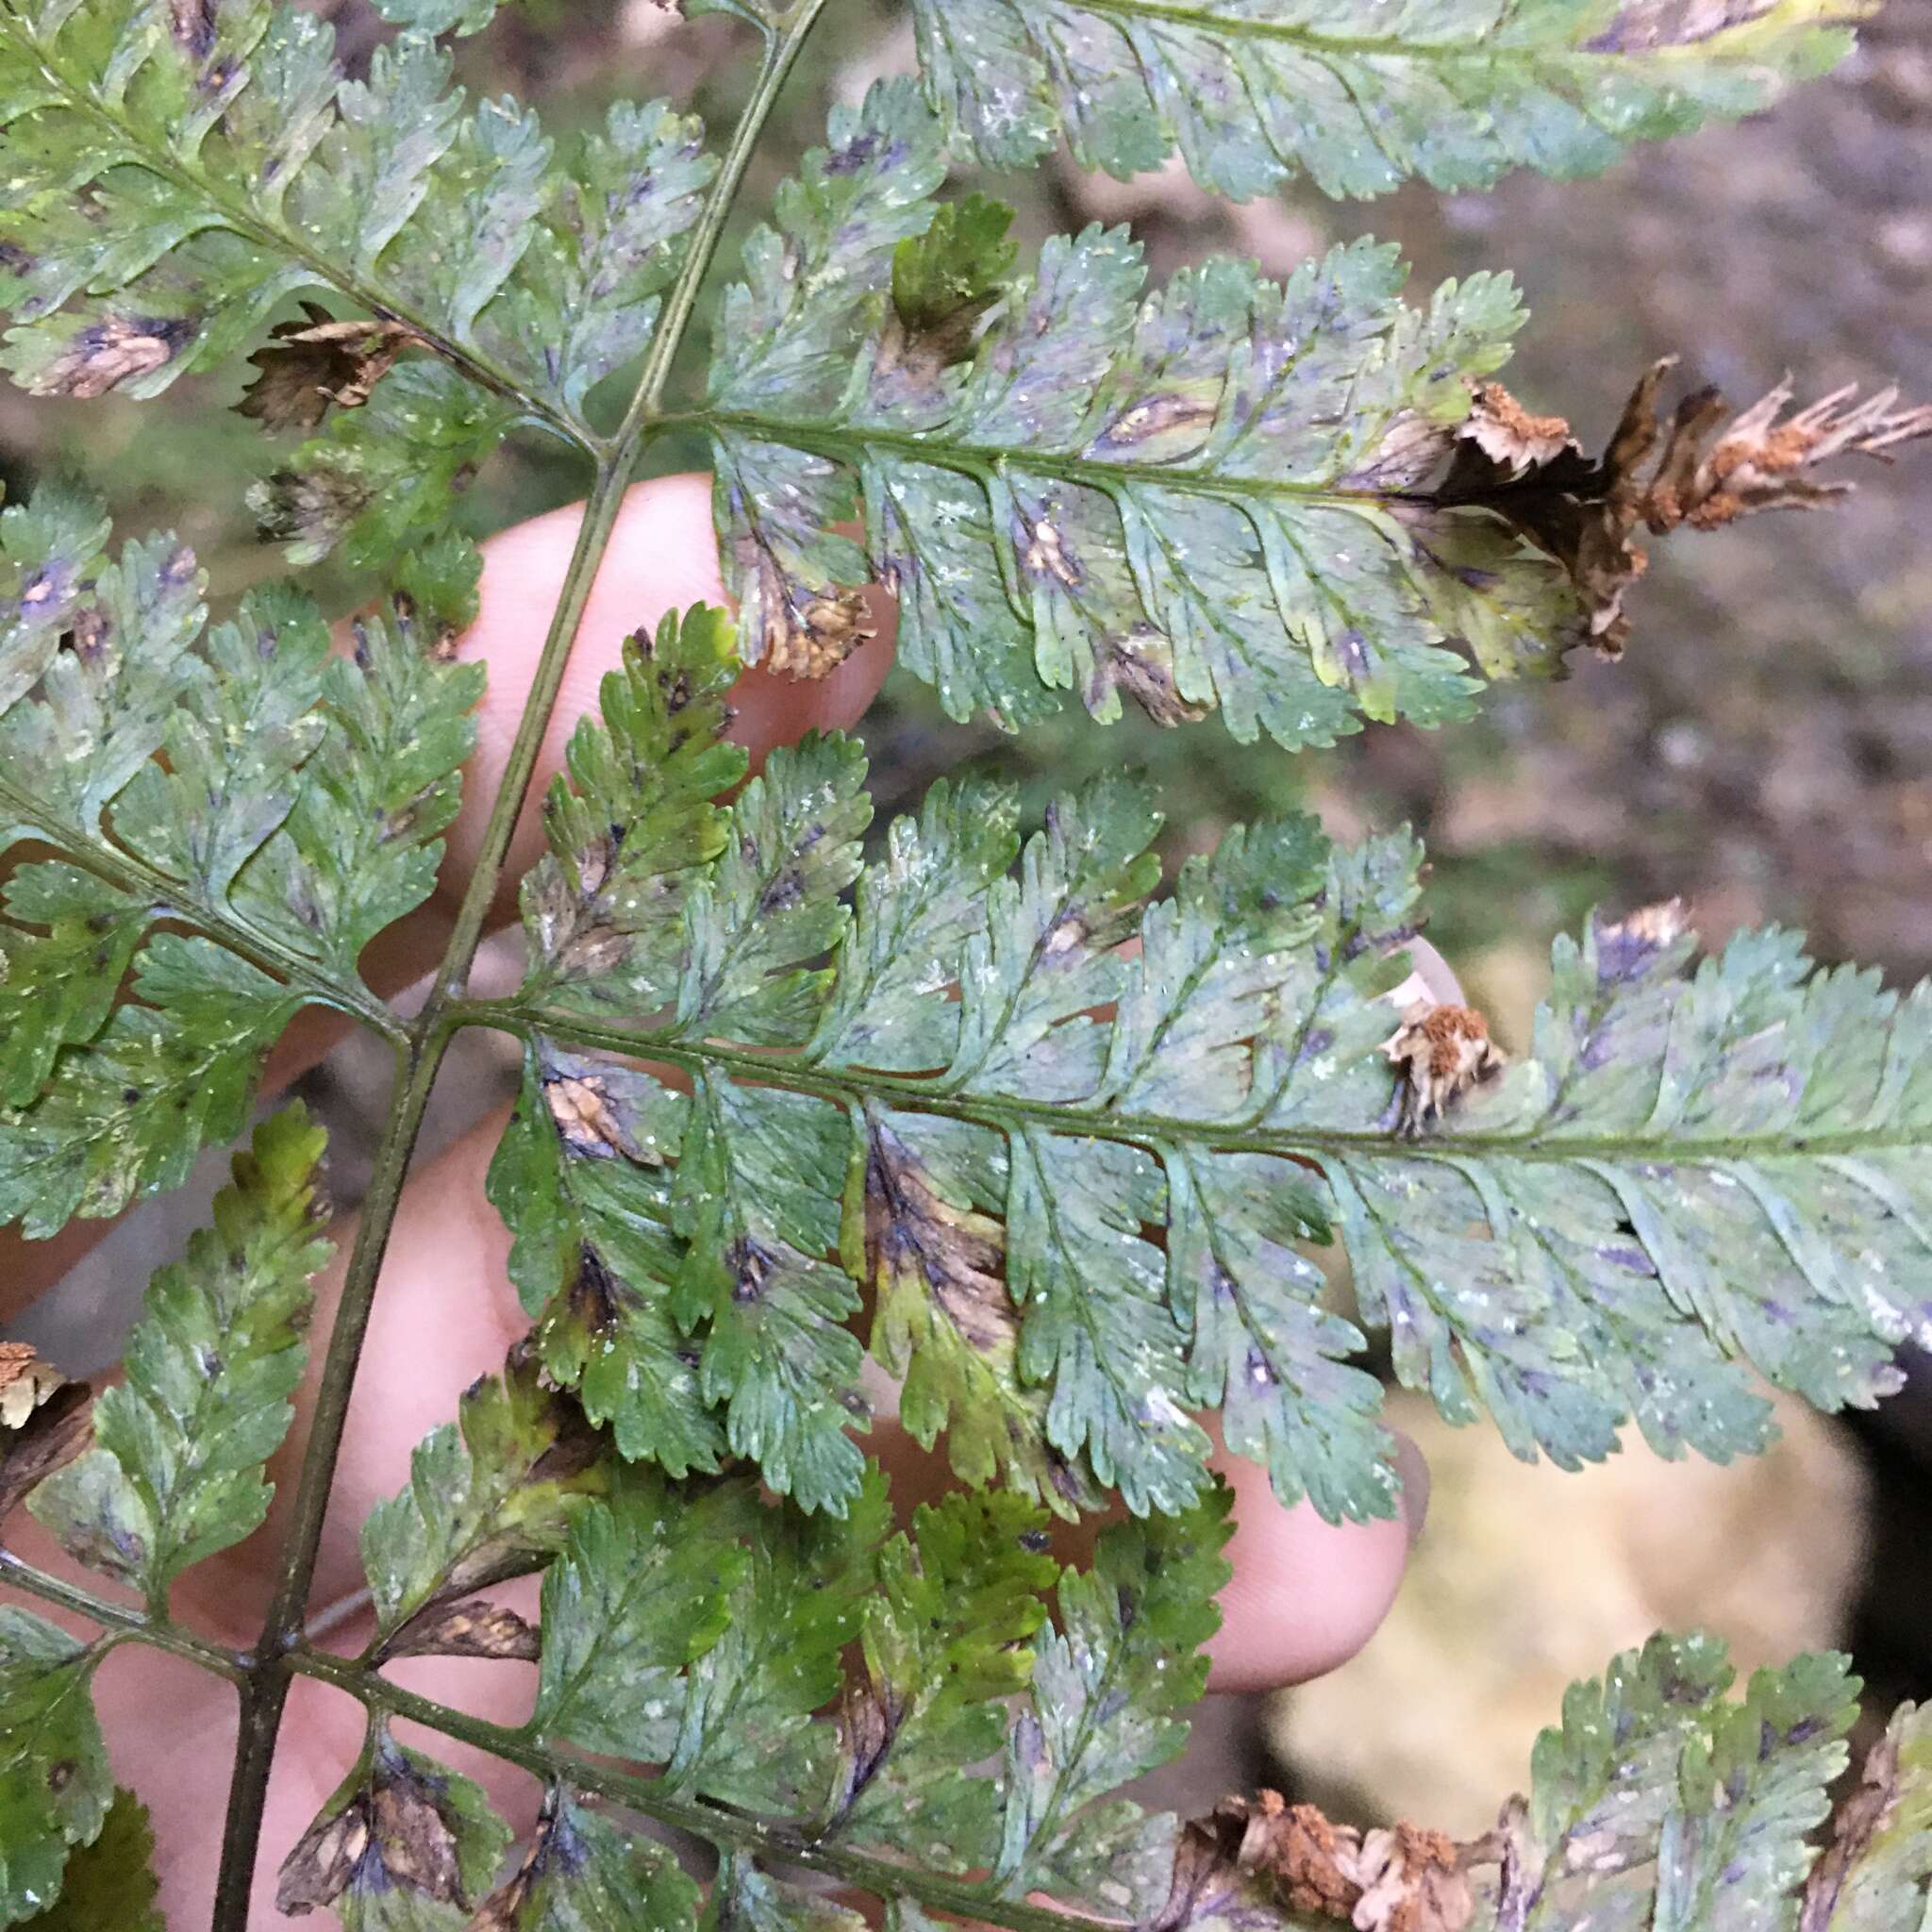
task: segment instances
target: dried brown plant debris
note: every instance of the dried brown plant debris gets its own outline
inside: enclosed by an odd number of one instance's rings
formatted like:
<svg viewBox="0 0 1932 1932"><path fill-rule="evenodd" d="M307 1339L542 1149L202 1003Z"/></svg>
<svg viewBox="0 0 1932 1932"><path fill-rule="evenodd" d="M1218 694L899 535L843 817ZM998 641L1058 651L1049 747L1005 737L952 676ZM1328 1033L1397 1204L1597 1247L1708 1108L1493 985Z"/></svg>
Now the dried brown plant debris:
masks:
<svg viewBox="0 0 1932 1932"><path fill-rule="evenodd" d="M1470 1007L1424 999L1409 1008L1401 1024L1383 1044L1382 1052L1404 1074L1399 1127L1407 1134L1418 1134L1436 1122L1465 1091L1500 1069L1505 1058L1491 1041L1486 1018Z"/></svg>
<svg viewBox="0 0 1932 1932"><path fill-rule="evenodd" d="M437 1656L537 1662L541 1655L539 1632L522 1617L507 1607L482 1603L464 1603L409 1622L384 1647L384 1657Z"/></svg>
<svg viewBox="0 0 1932 1932"><path fill-rule="evenodd" d="M303 302L304 319L284 321L272 330L270 341L247 358L258 372L236 407L241 414L260 421L268 429L315 428L333 406L349 409L362 406L405 349L420 339L403 323L381 320L336 320L316 303Z"/></svg>
<svg viewBox="0 0 1932 1932"><path fill-rule="evenodd" d="M1636 384L1603 457L1589 460L1561 418L1532 415L1498 383L1480 385L1438 497L1444 505L1484 503L1565 568L1582 603L1587 640L1607 659L1620 657L1629 633L1623 596L1647 565L1647 555L1632 539L1640 524L1658 536L1681 527L1710 530L1766 509L1812 508L1847 493L1854 486L1841 480L1822 480L1810 473L1841 456L1861 455L1884 460L1891 447L1932 434L1932 407L1898 408L1896 389L1887 388L1860 402L1849 386L1787 416L1793 392L1789 377L1747 408L1731 415L1719 391L1706 387L1686 397L1667 419L1657 402L1674 358L1655 363Z"/></svg>
<svg viewBox="0 0 1932 1932"><path fill-rule="evenodd" d="M1178 1844L1170 1896L1150 1932L1174 1932L1213 1919L1234 1924L1269 1907L1354 1926L1357 1932L1461 1932L1474 1919L1475 1903L1461 1847L1445 1835L1405 1823L1365 1832L1336 1824L1312 1805L1288 1805L1276 1792L1263 1791L1252 1802L1237 1796L1224 1799L1208 1816L1187 1824Z"/></svg>
<svg viewBox="0 0 1932 1932"><path fill-rule="evenodd" d="M0 1341L0 1523L43 1479L83 1453L92 1443L92 1391L88 1383L70 1379L27 1343Z"/></svg>
<svg viewBox="0 0 1932 1932"><path fill-rule="evenodd" d="M133 379L164 368L179 352L192 335L192 325L179 318L125 316L110 313L75 330L59 352L33 375L27 385L33 393L67 395L82 399L94 399Z"/></svg>
<svg viewBox="0 0 1932 1932"><path fill-rule="evenodd" d="M281 1869L276 1892L277 1910L293 1917L329 1907L354 1885L366 1892L407 1891L467 1912L471 1908L460 1864L458 1827L450 1815L446 1781L426 1772L393 1743L386 1719L377 1719L372 1733L369 1757L360 1786L340 1809L325 1809L293 1848Z"/></svg>

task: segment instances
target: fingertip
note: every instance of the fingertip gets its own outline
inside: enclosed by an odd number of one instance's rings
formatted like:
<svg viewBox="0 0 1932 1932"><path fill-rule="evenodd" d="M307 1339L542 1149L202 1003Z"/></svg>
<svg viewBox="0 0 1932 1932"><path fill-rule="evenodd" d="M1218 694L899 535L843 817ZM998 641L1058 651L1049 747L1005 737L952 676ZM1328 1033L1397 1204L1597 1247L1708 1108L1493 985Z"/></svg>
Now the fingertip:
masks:
<svg viewBox="0 0 1932 1932"><path fill-rule="evenodd" d="M1235 1574L1220 1598L1224 1627L1210 1644L1212 1690L1257 1690L1302 1682L1338 1668L1360 1650L1377 1629L1394 1600L1426 1503L1427 1474L1414 1445L1397 1437L1396 1462L1406 1480L1403 1515L1364 1524L1328 1524L1306 1503L1287 1509L1274 1498L1265 1470L1231 1457L1223 1470L1235 1492L1235 1533L1227 1552Z"/></svg>
<svg viewBox="0 0 1932 1932"><path fill-rule="evenodd" d="M568 739L579 717L596 706L601 679L620 659L624 641L637 630L654 628L665 612L697 603L723 604L724 593L711 516L708 478L680 474L639 483L627 491L585 608L537 768L537 779L512 850L512 873L520 873L536 855L538 804L546 777L561 766ZM575 503L493 536L484 544L478 619L460 641L460 656L487 664L490 682L477 719L477 747L461 818L452 829L449 845L453 876L466 877L475 858L491 797L503 772L570 564L585 507Z"/></svg>

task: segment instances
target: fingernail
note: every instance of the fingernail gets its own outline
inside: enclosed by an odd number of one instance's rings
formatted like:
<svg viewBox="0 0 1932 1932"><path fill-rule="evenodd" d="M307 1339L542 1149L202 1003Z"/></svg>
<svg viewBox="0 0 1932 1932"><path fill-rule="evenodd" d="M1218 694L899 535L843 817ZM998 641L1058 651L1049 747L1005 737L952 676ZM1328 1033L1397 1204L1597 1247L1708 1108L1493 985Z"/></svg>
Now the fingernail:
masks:
<svg viewBox="0 0 1932 1932"><path fill-rule="evenodd" d="M1431 1489L1431 1477L1427 1463L1416 1443L1406 1435L1395 1431L1393 1462L1401 1481L1401 1507L1410 1543L1415 1542L1423 1533L1428 1513Z"/></svg>

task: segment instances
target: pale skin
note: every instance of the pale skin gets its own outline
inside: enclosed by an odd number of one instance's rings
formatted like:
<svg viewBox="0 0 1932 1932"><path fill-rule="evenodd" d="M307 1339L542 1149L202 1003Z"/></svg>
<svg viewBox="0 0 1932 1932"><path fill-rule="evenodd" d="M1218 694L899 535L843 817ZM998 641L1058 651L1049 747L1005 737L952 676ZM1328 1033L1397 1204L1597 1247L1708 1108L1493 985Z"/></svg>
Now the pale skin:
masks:
<svg viewBox="0 0 1932 1932"><path fill-rule="evenodd" d="M484 1172L504 1123L490 1119L412 1177L393 1230L341 1458L311 1603L318 1611L349 1598L362 1584L356 1535L370 1507L406 1483L410 1447L454 1411L462 1387L496 1368L525 1324L505 1273L508 1238L482 1194ZM1366 1642L1391 1603L1426 1496L1426 1474L1410 1444L1401 1444L1407 1507L1402 1520L1340 1527L1274 1502L1264 1473L1239 1458L1216 1457L1235 1492L1234 1577L1221 1598L1224 1624L1212 1646L1214 1690L1249 1690L1305 1680L1338 1667ZM173 1657L130 1643L103 1665L97 1690L117 1778L147 1800L158 1831L168 1922L184 1929L204 1921L212 1895L234 1738L235 1698L227 1684ZM381 991L397 992L431 970L470 868L569 556L578 512L570 508L508 531L488 545L480 619L461 645L490 672L463 815L451 833L441 897L374 947L364 968ZM630 494L592 593L506 877L516 879L541 846L533 800L560 762L564 741L628 633L694 601L723 602L706 478L682 475L640 486ZM362 1711L345 1694L299 1680L287 1708L271 1791L251 1924L275 1926L275 1868L360 1748ZM735 735L757 755L807 731L853 724L870 703L891 660L888 611L879 636L820 685L746 675L735 694ZM258 1536L190 1574L175 1591L175 1619L214 1640L243 1647L258 1636L274 1577L279 1518ZM514 1664L418 1658L393 1668L396 1680L426 1696L512 1724L528 1712L534 1673ZM29 1244L0 1235L0 1315L53 1283L75 1253L74 1241ZM487 1782L514 1823L527 1818L536 1793L528 1777L464 1747L400 1727L399 1735ZM943 1481L943 1470L883 1424L868 1445L897 1471L900 1495ZM272 1090L321 1057L335 1034L318 1021L287 1041L269 1070ZM79 1578L23 1513L8 1529L7 1545L28 1561ZM351 1215L334 1229L338 1259L319 1283L318 1334L325 1333L355 1224ZM353 1613L328 1638L329 1648L359 1652L367 1628ZM532 1591L523 1584L494 1593L529 1610ZM513 891L497 908L500 921L514 916Z"/></svg>

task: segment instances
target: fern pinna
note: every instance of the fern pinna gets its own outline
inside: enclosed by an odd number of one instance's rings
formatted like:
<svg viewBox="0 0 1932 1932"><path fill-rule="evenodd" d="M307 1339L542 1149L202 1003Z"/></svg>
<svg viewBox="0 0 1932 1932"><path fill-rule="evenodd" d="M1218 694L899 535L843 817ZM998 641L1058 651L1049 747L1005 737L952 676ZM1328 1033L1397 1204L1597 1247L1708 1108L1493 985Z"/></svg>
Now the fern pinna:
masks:
<svg viewBox="0 0 1932 1932"><path fill-rule="evenodd" d="M1331 194L1602 168L1627 143L1755 108L1846 51L1850 8L1814 0L1697 8L1613 0L1364 8L1349 0L910 0L918 70L838 108L715 300L708 371L678 391L672 377L759 134L825 0L689 0L751 28L761 53L732 130L655 101L559 143L516 101L465 99L451 42L491 25L492 0L379 0L393 28L350 78L322 14L247 0L0 0L0 279L7 369L33 394L144 396L207 374L275 439L249 502L296 569L334 556L373 595L341 633L294 582L264 582L211 620L197 558L173 535L114 540L97 501L57 478L0 516L0 1216L38 1240L182 1183L202 1147L246 1139L208 1226L153 1282L119 1382L94 1394L17 1343L0 1346L0 1497L98 1583L0 1551L0 1924L132 1928L162 1923L141 1795L118 1788L90 1688L105 1657L144 1644L235 1684L238 1752L212 1910L216 1932L247 1924L276 1736L298 1679L357 1699L367 1728L306 1832L272 1847L278 1907L376 1932L612 1932L636 1927L1257 1926L1905 1930L1932 1887L1932 1730L1902 1709L1832 1810L1858 1687L1832 1656L1732 1681L1710 1640L1659 1637L1574 1690L1492 1832L1464 1844L1413 1824L1357 1831L1263 1793L1181 1824L1119 1790L1177 1752L1205 1677L1231 1507L1208 1431L1330 1521L1392 1516L1401 1495L1367 1342L1455 1422L1488 1411L1516 1452L1575 1468L1634 1428L1663 1454L1729 1458L1767 1440L1769 1382L1830 1410L1883 1397L1902 1341L1932 1342L1932 1001L1756 931L1703 958L1674 907L1600 915L1557 949L1530 1051L1506 1060L1477 1012L1423 991L1421 851L1406 834L1338 848L1300 816L1235 828L1162 885L1156 796L1114 775L1024 824L1006 789L950 779L877 829L856 741L813 733L750 771L725 731L741 666L824 676L894 603L898 658L953 714L1023 727L1068 701L1295 749L1385 721L1465 718L1489 684L1624 648L1640 539L1832 495L1836 462L1932 431L1891 395L1663 404L1668 364L1644 373L1601 457L1495 381L1524 314L1507 276L1480 275L1410 301L1394 251L1357 242L1271 283L1249 262L1212 258L1153 288L1124 230L1052 238L1023 266L1008 210L958 177L1053 154L1124 175L1177 156L1205 189L1241 199L1302 172ZM366 1520L360 1653L311 1622L318 1551L357 1365L416 1132L448 1041L480 1025L522 1042L521 1097L488 1171L528 1331ZM438 885L486 673L461 655L479 579L458 493L506 437L528 431L580 460L592 486L572 564L431 991L407 1018L362 979L365 956ZM627 486L667 437L708 443L733 617L700 605L630 639L542 803L547 850L521 880L525 978L491 999L468 986L585 604ZM373 1028L398 1055L384 1148L328 1324L259 1641L231 1648L175 1611L177 1583L264 1527L328 1253L319 1132L296 1106L249 1125L266 1058L305 1007ZM534 1664L534 1705L510 1727L407 1689L392 1667L426 1656ZM896 1513L866 1435L882 1389L957 1486ZM541 1795L520 1836L424 1734L532 1774ZM1121 1505L1072 1564L1052 1532ZM541 1572L536 1622L486 1592ZM1349 1307L1314 1257L1346 1258Z"/></svg>

